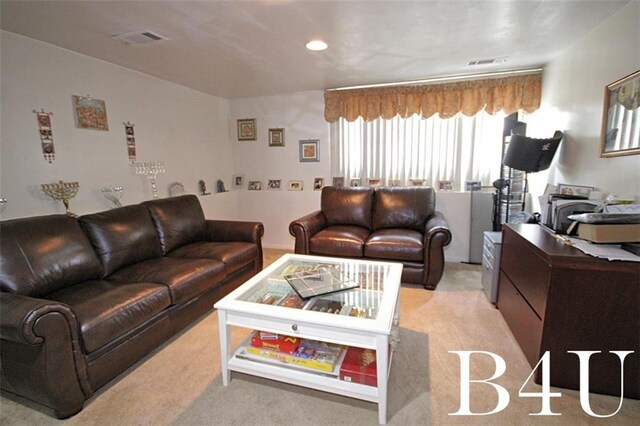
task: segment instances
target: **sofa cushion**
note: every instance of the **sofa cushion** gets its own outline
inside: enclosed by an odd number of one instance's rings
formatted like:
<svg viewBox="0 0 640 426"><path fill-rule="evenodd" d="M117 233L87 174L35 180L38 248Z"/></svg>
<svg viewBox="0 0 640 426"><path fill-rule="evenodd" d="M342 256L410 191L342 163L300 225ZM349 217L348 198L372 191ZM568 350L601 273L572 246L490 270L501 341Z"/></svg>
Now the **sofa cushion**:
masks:
<svg viewBox="0 0 640 426"><path fill-rule="evenodd" d="M246 265L256 260L258 256L258 249L256 244L244 242L196 242L178 248L168 253L167 256L177 258L195 258L214 259L223 262L225 265L226 274L230 274L240 269Z"/></svg>
<svg viewBox="0 0 640 426"><path fill-rule="evenodd" d="M52 293L46 298L68 305L75 314L78 320L83 344L86 353L90 353L117 339L157 315L171 305L171 301L168 289L165 285L146 283L118 283L103 281L87 281Z"/></svg>
<svg viewBox="0 0 640 426"><path fill-rule="evenodd" d="M368 258L404 261L416 261L421 262L424 258L423 235L419 232L408 229L382 229L373 232L369 237L365 243L364 252L364 256Z"/></svg>
<svg viewBox="0 0 640 426"><path fill-rule="evenodd" d="M62 288L88 280L99 279L102 274L102 267L87 237L82 231L76 219L65 215L49 215L4 221L0 223L0 290L33 297L41 297Z"/></svg>
<svg viewBox="0 0 640 426"><path fill-rule="evenodd" d="M106 276L125 266L142 261L162 256L162 248L155 228L147 209L141 205L133 205L98 213L86 215L79 218L80 225L89 238L104 267L104 275Z"/></svg>
<svg viewBox="0 0 640 426"><path fill-rule="evenodd" d="M346 188L326 187L322 189L321 202L321 209L325 216L329 226L334 225L349 225L372 229L372 225L371 221L373 197L374 190L370 188Z"/></svg>
<svg viewBox="0 0 640 426"><path fill-rule="evenodd" d="M356 257L362 257L364 253L364 244L370 232L368 229L356 226L330 226L315 234L310 240L310 252L314 254L319 254L335 256Z"/></svg>
<svg viewBox="0 0 640 426"><path fill-rule="evenodd" d="M160 238L164 255L177 247L205 239L205 217L198 198L194 195L186 195L182 196L148 201L142 204L148 208Z"/></svg>
<svg viewBox="0 0 640 426"><path fill-rule="evenodd" d="M406 228L423 232L426 223L430 216L432 216L435 210L435 193L432 187L396 187L392 188L377 188L375 195L375 199L373 207L373 230L388 228Z"/></svg>
<svg viewBox="0 0 640 426"><path fill-rule="evenodd" d="M223 262L210 259L183 259L164 257L140 262L123 268L106 278L110 281L127 283L134 282L146 282L163 284L168 286L173 304L179 304L190 300L217 284L226 276Z"/></svg>

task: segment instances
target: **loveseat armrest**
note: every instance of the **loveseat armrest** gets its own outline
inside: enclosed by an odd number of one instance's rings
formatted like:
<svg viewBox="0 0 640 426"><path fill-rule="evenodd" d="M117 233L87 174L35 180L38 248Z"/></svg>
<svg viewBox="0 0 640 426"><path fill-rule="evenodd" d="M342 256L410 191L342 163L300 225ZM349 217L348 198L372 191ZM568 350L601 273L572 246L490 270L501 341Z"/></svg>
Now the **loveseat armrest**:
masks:
<svg viewBox="0 0 640 426"><path fill-rule="evenodd" d="M319 210L295 220L290 223L289 230L290 234L295 237L295 254L310 254L309 242L312 236L321 230L327 227L327 221L325 215Z"/></svg>
<svg viewBox="0 0 640 426"><path fill-rule="evenodd" d="M6 390L37 402L53 409L57 417L62 418L69 417L82 409L83 404L93 393L88 378L86 363L80 342L78 322L75 315L68 306L54 301L29 297L6 292L0 292L0 302L2 309L0 316L0 337L2 341L0 372L2 379L2 389Z"/></svg>
<svg viewBox="0 0 640 426"><path fill-rule="evenodd" d="M441 212L437 211L427 221L425 225L424 238L424 270L423 283L426 289L435 289L441 278L444 271L444 247L448 245L451 241L452 236L447 221Z"/></svg>

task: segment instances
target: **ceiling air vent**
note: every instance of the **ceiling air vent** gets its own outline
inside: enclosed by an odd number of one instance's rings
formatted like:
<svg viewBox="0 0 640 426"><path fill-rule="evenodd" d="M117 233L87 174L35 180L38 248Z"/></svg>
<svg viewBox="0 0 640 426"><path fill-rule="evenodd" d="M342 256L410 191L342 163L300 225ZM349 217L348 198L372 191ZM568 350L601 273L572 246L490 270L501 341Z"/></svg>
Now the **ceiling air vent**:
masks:
<svg viewBox="0 0 640 426"><path fill-rule="evenodd" d="M467 66L479 66L484 65L499 64L507 62L508 57L501 57L499 58L492 58L486 59L472 60L467 63Z"/></svg>
<svg viewBox="0 0 640 426"><path fill-rule="evenodd" d="M123 42L127 44L142 44L160 41L163 40L168 40L168 38L149 30L143 30L117 35L110 38Z"/></svg>

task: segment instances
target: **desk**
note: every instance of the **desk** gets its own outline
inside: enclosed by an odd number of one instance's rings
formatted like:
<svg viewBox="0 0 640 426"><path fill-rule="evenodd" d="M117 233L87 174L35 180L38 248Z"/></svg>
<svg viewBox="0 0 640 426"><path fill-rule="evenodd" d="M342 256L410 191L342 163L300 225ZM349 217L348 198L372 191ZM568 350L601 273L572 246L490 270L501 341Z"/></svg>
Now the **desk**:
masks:
<svg viewBox="0 0 640 426"><path fill-rule="evenodd" d="M609 261L589 256L557 239L551 232L536 224L506 224L503 229L502 251L497 306L532 367L536 364L545 351L551 351L551 385L571 389L580 389L578 356L566 351L587 350L604 352L592 356L590 362L590 392L620 395L620 364L618 356L607 352L614 350L627 350L636 351L625 358L625 397L640 399L640 263ZM540 383L541 373L538 368L534 382Z"/></svg>

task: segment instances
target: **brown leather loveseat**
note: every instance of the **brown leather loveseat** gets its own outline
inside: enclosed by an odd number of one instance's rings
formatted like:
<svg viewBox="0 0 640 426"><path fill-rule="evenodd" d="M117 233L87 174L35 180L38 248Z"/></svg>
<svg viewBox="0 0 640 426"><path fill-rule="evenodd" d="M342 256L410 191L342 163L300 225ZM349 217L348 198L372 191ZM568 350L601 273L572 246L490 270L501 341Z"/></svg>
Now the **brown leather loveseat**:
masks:
<svg viewBox="0 0 640 426"><path fill-rule="evenodd" d="M262 223L206 220L197 196L187 195L173 198L160 199L75 218L63 215L50 215L11 220L0 223L0 338L0 376L2 389L49 407L61 419L80 412L85 401L98 389L213 307L216 301L263 268L261 239L264 232Z"/></svg>
<svg viewBox="0 0 640 426"><path fill-rule="evenodd" d="M444 267L444 254L443 247L449 244L451 236L446 220L441 213L435 210L435 191L429 187L418 187L344 188L326 187L322 190L320 210L291 222L289 229L295 240L295 253L303 254L390 261L397 261L403 264L402 282L422 284L426 289L435 289L442 276Z"/></svg>

